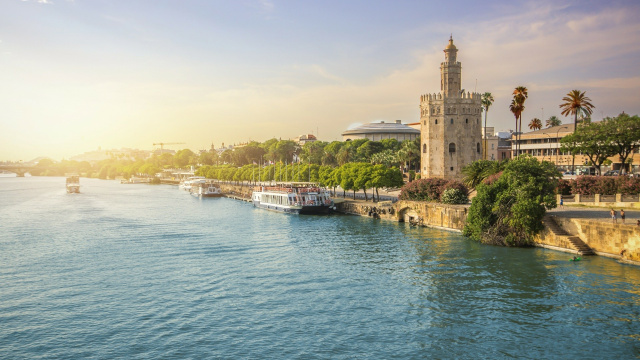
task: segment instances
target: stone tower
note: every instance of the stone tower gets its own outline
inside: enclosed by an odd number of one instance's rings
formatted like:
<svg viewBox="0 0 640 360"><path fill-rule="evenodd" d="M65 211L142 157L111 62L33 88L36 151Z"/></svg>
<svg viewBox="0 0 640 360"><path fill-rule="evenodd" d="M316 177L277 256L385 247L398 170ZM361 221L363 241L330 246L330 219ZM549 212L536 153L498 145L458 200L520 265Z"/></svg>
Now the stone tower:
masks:
<svg viewBox="0 0 640 360"><path fill-rule="evenodd" d="M448 44L444 50L446 60L440 65L441 79L441 92L422 95L420 99L421 125L421 162L423 178L434 177L448 179L462 179L462 168L472 162L482 158L481 137L481 95L477 93L466 92L461 87L461 63L456 60L457 49L451 36Z"/></svg>

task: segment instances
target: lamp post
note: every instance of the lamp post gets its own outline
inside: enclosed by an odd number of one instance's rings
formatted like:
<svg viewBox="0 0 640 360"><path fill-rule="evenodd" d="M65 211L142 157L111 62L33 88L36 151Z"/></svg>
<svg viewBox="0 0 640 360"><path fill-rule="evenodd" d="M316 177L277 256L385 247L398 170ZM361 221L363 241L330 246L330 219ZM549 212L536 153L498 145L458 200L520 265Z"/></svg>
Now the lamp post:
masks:
<svg viewBox="0 0 640 360"><path fill-rule="evenodd" d="M558 158L559 146L559 141L558 137L559 135L559 131L563 128L568 129L567 126L563 126L559 128L556 133L556 142L558 145L556 148L556 168L558 164Z"/></svg>

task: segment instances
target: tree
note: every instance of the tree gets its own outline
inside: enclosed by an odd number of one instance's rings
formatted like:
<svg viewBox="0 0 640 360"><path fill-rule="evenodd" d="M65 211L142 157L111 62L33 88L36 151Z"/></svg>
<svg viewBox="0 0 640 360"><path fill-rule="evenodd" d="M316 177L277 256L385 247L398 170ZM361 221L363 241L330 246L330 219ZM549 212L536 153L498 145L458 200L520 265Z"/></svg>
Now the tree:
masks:
<svg viewBox="0 0 640 360"><path fill-rule="evenodd" d="M562 110L561 114L565 116L574 115L574 134L577 129L578 119L578 115L587 116L587 117L591 115L593 111L594 106L590 103L591 99L585 96L585 92L581 92L578 90L571 90L562 100L565 102L559 105ZM576 170L575 169L575 155L572 162L572 171Z"/></svg>
<svg viewBox="0 0 640 360"><path fill-rule="evenodd" d="M542 124L541 120L537 118L533 118L528 125L531 130L539 130L542 128Z"/></svg>
<svg viewBox="0 0 640 360"><path fill-rule="evenodd" d="M353 185L354 193L355 195L355 190L363 190L365 197L365 201L368 201L367 192L366 193L367 188L370 184L372 179L373 170L373 166L368 163L356 163L353 168L354 180Z"/></svg>
<svg viewBox="0 0 640 360"><path fill-rule="evenodd" d="M403 141L400 149L398 152L398 160L404 163L407 167L407 169L414 169L411 165L413 161L414 167L419 162L420 158L420 150L419 143L416 143L416 141L408 140Z"/></svg>
<svg viewBox="0 0 640 360"><path fill-rule="evenodd" d="M549 127L558 126L562 124L561 120L559 119L555 116L551 116L550 118L546 120L546 126Z"/></svg>
<svg viewBox="0 0 640 360"><path fill-rule="evenodd" d="M562 109L561 113L563 116L574 115L574 132L576 131L578 122L578 115L581 115L587 117L593 113L594 105L591 104L591 99L585 96L585 92L582 92L578 90L571 90L562 100L565 102L558 106Z"/></svg>
<svg viewBox="0 0 640 360"><path fill-rule="evenodd" d="M607 118L604 122L604 127L606 130L607 140L612 147L613 153L619 155L619 158L622 165L622 173L626 173L627 160L632 154L634 150L638 148L638 143L640 143L640 119L637 115L633 116L629 116L623 112L615 118Z"/></svg>
<svg viewBox="0 0 640 360"><path fill-rule="evenodd" d="M482 94L481 101L482 107L485 113L484 132L484 148L483 157L486 161L487 157L487 116L490 106L494 103L494 99L491 93L489 92L484 92L486 93Z"/></svg>
<svg viewBox="0 0 640 360"><path fill-rule="evenodd" d="M596 169L599 175L601 172L601 165L611 156L615 154L615 150L611 143L610 136L607 132L606 123L601 122L599 123L593 123L582 126L574 133L566 136L561 139L561 150L569 152L573 155L580 153L588 157L591 163Z"/></svg>
<svg viewBox="0 0 640 360"><path fill-rule="evenodd" d="M522 155L508 162L499 178L491 184L480 184L477 189L477 196L473 199L463 233L475 240L485 243L507 246L531 246L534 236L543 228L542 219L548 209L556 207L555 192L559 175L554 165L547 161L540 162L532 156Z"/></svg>
<svg viewBox="0 0 640 360"><path fill-rule="evenodd" d="M195 165L197 157L194 152L189 149L182 149L177 152L174 156L174 160L175 166L179 167L180 168L184 167L188 165Z"/></svg>
<svg viewBox="0 0 640 360"><path fill-rule="evenodd" d="M513 104L515 104L514 108L516 109L516 112L513 111L515 116L517 111L517 116L519 121L516 125L517 137L517 141L516 143L518 152L520 149L520 142L522 130L522 113L525 108L524 104L526 99L528 98L528 91L526 87L522 86L519 86L514 89L513 94Z"/></svg>
<svg viewBox="0 0 640 360"><path fill-rule="evenodd" d="M515 118L515 130L516 144L514 157L517 156L518 152L518 120L521 115L521 113L524 108L524 106L517 103L515 99L513 99L511 103L509 108L510 110L513 114Z"/></svg>
<svg viewBox="0 0 640 360"><path fill-rule="evenodd" d="M308 142L303 145L301 155L302 160L308 163L316 164L320 165L325 154L324 148L328 145L326 142L318 141Z"/></svg>

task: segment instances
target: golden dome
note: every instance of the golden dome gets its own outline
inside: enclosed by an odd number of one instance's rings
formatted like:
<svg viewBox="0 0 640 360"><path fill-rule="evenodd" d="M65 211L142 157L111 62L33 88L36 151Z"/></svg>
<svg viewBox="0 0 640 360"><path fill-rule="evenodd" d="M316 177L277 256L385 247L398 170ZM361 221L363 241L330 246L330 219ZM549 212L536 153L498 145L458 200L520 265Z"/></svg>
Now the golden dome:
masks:
<svg viewBox="0 0 640 360"><path fill-rule="evenodd" d="M453 40L451 35L449 42L450 43L446 46L445 50L457 50L456 46L453 44Z"/></svg>

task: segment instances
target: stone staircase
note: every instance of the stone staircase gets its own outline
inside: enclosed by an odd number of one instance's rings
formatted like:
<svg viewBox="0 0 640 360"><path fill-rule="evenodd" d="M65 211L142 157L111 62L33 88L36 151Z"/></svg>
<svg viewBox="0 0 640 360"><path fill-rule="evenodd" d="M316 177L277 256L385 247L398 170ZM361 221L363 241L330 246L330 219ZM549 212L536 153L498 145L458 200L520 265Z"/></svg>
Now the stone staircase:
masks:
<svg viewBox="0 0 640 360"><path fill-rule="evenodd" d="M555 220L552 216L546 215L543 221L553 234L560 237L565 237L567 240L579 254L584 256L591 255L595 255L594 251L585 243L577 236L571 235L558 225Z"/></svg>

